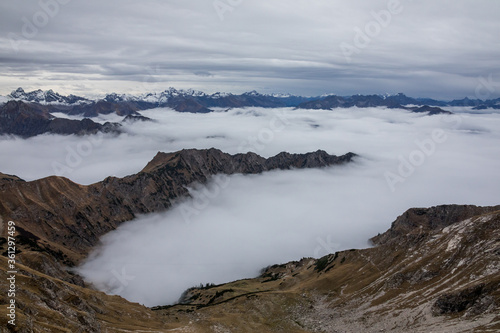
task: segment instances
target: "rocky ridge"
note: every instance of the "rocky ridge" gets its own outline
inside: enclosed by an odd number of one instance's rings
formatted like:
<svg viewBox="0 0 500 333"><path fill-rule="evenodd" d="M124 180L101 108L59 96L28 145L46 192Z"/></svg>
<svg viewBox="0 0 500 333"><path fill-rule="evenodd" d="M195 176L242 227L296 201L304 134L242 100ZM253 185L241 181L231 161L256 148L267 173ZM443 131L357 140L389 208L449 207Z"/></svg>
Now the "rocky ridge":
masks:
<svg viewBox="0 0 500 333"><path fill-rule="evenodd" d="M146 329L176 327L168 324L164 319L145 307L86 288L82 279L69 268L86 256L99 241L99 237L114 229L122 222L133 219L135 215L164 210L171 206L173 199L188 195L187 185L207 182L212 175L240 173L254 174L277 169L308 168L336 165L350 162L356 155L351 153L338 157L320 151L304 154L282 153L267 159L252 153L232 155L226 154L216 149L203 150L190 149L172 153L159 153L140 173L122 178L110 177L101 182L88 186L83 186L61 177L49 177L35 181L27 182L15 176L0 173L0 221L1 229L0 246L6 256L6 236L3 221L16 221L16 257L19 273L16 277L18 288L16 299L18 311L18 323L15 332L69 331L74 332L101 332L112 327L110 332L121 327L128 329ZM1 257L0 286L6 286L7 258ZM7 327L3 306L0 321L3 327ZM0 304L5 304L9 301L4 293L0 297Z"/></svg>
<svg viewBox="0 0 500 333"><path fill-rule="evenodd" d="M54 112L54 109L48 106L17 101L10 101L0 106L0 135L3 134L15 135L23 137L30 137L45 133L60 134L64 135L73 134L79 135L94 134L98 132L109 133L120 133L120 125L115 123L109 123L101 124L87 118L80 120L74 120L54 117L50 112Z"/></svg>
<svg viewBox="0 0 500 333"><path fill-rule="evenodd" d="M281 153L274 157L266 159L254 153L230 155L216 149L201 150L188 149L172 153L158 153L141 172L123 178L109 177L102 181L88 186L79 185L66 178L53 176L30 182L26 182L16 177L3 175L0 179L0 215L17 223L19 228L28 231L25 242L37 247L49 248L53 251L61 252L60 256L68 264L74 263L98 243L99 237L114 229L122 222L131 220L138 214L144 214L168 209L174 199L188 195L187 186L194 183L206 183L212 175L241 173L246 174L255 174L277 169L306 168L315 168L351 162L356 155L352 153L337 157L322 151L305 154L297 154Z"/></svg>
<svg viewBox="0 0 500 333"><path fill-rule="evenodd" d="M190 332L362 332L496 332L500 328L500 206L487 207L447 205L435 207L411 209L398 218L387 232L375 238L377 245L369 249L341 251L316 260L311 258L266 268L258 278L243 280L221 285L189 289L184 295L179 305L154 309L170 319L181 318L180 322L190 322Z"/></svg>

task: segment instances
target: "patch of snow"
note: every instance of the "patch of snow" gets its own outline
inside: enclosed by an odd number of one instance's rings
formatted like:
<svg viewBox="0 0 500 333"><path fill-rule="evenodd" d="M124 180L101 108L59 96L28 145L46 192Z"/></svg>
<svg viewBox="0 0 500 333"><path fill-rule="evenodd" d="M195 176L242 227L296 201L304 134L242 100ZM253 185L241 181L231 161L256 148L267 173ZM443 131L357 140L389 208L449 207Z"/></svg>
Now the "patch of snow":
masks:
<svg viewBox="0 0 500 333"><path fill-rule="evenodd" d="M204 92L191 89L186 90L188 91L181 90L181 94L182 93L185 95L196 97L199 97L206 96L206 94Z"/></svg>
<svg viewBox="0 0 500 333"><path fill-rule="evenodd" d="M293 96L291 94L279 93L275 93L270 95L271 97L280 98L288 98Z"/></svg>
<svg viewBox="0 0 500 333"><path fill-rule="evenodd" d="M227 97L231 95L230 93L218 92L216 93L215 93L209 96L211 97L209 98L216 99Z"/></svg>
<svg viewBox="0 0 500 333"><path fill-rule="evenodd" d="M70 115L60 112L52 112L51 115L56 118L68 119L75 120L82 120L84 117L80 115Z"/></svg>

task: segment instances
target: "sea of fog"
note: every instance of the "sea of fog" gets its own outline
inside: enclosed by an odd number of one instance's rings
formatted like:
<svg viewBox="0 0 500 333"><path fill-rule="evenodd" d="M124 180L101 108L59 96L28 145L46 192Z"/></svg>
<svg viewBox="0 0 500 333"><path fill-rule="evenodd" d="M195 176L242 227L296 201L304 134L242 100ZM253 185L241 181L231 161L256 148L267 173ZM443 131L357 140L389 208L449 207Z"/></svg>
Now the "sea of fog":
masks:
<svg viewBox="0 0 500 333"><path fill-rule="evenodd" d="M367 247L369 238L388 229L391 222L408 208L448 204L500 205L500 114L483 111L479 114L457 109L455 115L429 116L400 110L376 108L360 109L310 110L245 108L218 111L210 114L187 114L165 109L142 111L143 115L152 118L155 122L126 123L123 127L126 133L119 135L100 135L88 137L44 135L26 140L5 136L0 138L0 150L7 158L0 159L0 172L17 175L28 181L57 173L83 184L97 182L110 175L123 176L139 172L158 151L170 152L186 148L218 148L229 153L253 151L265 157L284 151L302 153L323 149L331 154L355 153L360 155L352 164L321 169L277 171L256 175L215 176L206 186L193 184L190 190L192 198L181 200L169 211L140 217L123 225L102 238L102 243L78 269L79 273L101 290L150 306L174 303L185 289L203 283L219 283L256 276L264 266L307 257L318 257L343 249ZM112 116L99 118L100 122L121 120Z"/></svg>

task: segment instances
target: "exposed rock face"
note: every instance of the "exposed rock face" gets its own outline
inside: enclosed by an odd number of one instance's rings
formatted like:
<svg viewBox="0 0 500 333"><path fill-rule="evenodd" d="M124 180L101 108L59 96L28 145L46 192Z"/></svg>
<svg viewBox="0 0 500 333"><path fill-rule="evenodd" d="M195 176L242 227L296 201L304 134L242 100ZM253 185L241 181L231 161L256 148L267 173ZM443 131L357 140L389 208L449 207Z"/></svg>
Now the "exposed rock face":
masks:
<svg viewBox="0 0 500 333"><path fill-rule="evenodd" d="M50 177L30 182L26 182L10 176L4 176L0 183L0 215L7 219L15 220L21 227L35 235L41 240L33 239L32 242L38 243L49 242L43 246L62 252L66 261L70 263L96 245L100 236L114 229L122 222L133 219L135 215L164 210L170 207L172 200L188 194L186 186L194 182L205 183L212 175L241 173L246 174L254 174L276 169L313 168L351 162L355 154L350 153L339 157L330 155L323 151L305 154L294 154L282 153L268 159L259 156L253 153L230 155L216 149L202 150L191 149L172 153L158 153L152 161L139 173L123 178L110 177L101 182L88 186L81 186L63 177Z"/></svg>
<svg viewBox="0 0 500 333"><path fill-rule="evenodd" d="M121 121L124 122L139 122L137 121L144 122L154 122L151 118L139 115L128 115Z"/></svg>
<svg viewBox="0 0 500 333"><path fill-rule="evenodd" d="M370 240L375 244L379 245L388 244L393 244L400 242L404 239L404 243L408 242L413 243L417 242L431 233L448 226L453 223L464 220L468 218L496 211L500 211L500 206L486 207L480 207L469 205L446 205L437 207L425 208L414 208L410 209L396 219L392 224L390 229L382 234L374 237Z"/></svg>
<svg viewBox="0 0 500 333"><path fill-rule="evenodd" d="M167 106L179 112L200 113L207 113L211 112L211 110L196 100L195 98L178 96L180 97L170 98L167 103L162 106Z"/></svg>

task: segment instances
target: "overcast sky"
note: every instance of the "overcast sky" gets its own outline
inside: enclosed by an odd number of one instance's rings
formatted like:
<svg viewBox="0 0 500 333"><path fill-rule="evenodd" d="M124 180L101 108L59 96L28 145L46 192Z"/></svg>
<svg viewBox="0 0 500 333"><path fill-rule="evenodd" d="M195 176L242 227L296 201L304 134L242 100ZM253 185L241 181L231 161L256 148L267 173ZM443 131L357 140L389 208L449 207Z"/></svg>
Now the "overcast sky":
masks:
<svg viewBox="0 0 500 333"><path fill-rule="evenodd" d="M169 87L198 89L209 93L219 91L239 93L255 89L260 92L287 92L305 95L403 92L411 96L450 99L478 95L491 98L500 96L500 43L498 38L500 31L500 2L488 0L419 1L403 0L358 0L350 1L318 0L119 0L24 0L0 2L0 94L4 95L21 86L27 89L52 89L67 94L91 95L109 92L132 93L163 90ZM492 80L493 84L480 83L480 77Z"/></svg>

